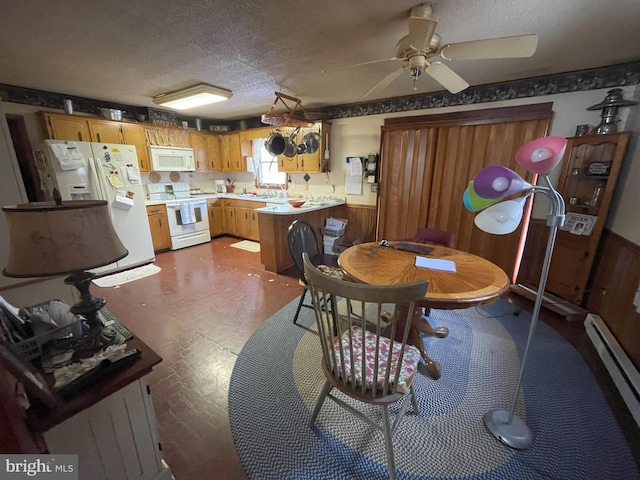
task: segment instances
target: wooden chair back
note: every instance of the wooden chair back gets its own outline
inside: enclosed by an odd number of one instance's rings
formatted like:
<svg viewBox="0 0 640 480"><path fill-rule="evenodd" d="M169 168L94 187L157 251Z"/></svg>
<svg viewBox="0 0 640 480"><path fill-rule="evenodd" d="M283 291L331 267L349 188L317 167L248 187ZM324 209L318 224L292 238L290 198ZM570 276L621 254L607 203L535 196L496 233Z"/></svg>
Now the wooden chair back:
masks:
<svg viewBox="0 0 640 480"><path fill-rule="evenodd" d="M407 347L407 343L415 302L423 299L428 287L428 281L420 281L408 284L377 286L340 280L324 274L312 264L308 256L304 253L304 269L314 306L316 321L322 349L324 374L332 385L349 396L368 403L380 404L393 402L407 393L413 377L402 380L402 368L409 359L405 354L407 348L418 350L411 346ZM393 344L394 348L371 348L373 343L362 341L363 336L374 342L373 346L380 346L394 338L400 339ZM361 368L365 361L375 371L367 377L365 368ZM387 309L394 309L393 318L389 317ZM407 308L396 309L400 304ZM400 310L406 313L400 317ZM374 386L372 380L377 379Z"/></svg>

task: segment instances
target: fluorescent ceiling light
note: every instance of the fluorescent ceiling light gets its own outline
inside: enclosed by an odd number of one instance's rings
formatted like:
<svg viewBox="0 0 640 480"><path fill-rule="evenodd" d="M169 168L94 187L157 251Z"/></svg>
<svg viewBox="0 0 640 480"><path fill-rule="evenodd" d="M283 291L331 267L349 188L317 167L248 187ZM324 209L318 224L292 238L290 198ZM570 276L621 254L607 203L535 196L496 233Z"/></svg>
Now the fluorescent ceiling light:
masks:
<svg viewBox="0 0 640 480"><path fill-rule="evenodd" d="M194 86L180 90L160 95L153 97L153 103L167 107L182 110L217 102L232 98L232 92L228 90L205 84L199 84Z"/></svg>

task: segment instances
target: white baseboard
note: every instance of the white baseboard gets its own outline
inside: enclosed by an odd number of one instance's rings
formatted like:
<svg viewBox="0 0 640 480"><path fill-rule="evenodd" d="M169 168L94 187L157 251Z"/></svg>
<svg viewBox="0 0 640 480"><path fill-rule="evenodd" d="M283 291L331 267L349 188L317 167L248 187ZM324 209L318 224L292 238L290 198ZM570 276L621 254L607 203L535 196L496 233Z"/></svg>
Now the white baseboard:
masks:
<svg viewBox="0 0 640 480"><path fill-rule="evenodd" d="M629 409L639 427L640 425L640 374L628 357L608 328L602 319L597 315L589 313L586 317L584 323L586 331Z"/></svg>

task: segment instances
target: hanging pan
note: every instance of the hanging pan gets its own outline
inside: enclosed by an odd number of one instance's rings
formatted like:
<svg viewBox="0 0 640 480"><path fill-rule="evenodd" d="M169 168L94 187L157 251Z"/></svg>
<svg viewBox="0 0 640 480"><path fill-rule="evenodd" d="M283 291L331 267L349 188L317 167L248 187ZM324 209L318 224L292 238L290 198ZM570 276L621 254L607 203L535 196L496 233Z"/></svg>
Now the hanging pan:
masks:
<svg viewBox="0 0 640 480"><path fill-rule="evenodd" d="M311 154L315 153L319 149L320 145L320 135L315 132L311 132L304 135L303 139L303 143L306 147L306 153Z"/></svg>
<svg viewBox="0 0 640 480"><path fill-rule="evenodd" d="M283 154L285 150L285 140L283 136L278 132L272 132L265 142L265 148L271 155L276 156Z"/></svg>
<svg viewBox="0 0 640 480"><path fill-rule="evenodd" d="M291 158L295 156L297 152L297 146L295 142L295 138L299 132L300 128L298 126L291 134L287 140L285 146L283 155L288 158Z"/></svg>

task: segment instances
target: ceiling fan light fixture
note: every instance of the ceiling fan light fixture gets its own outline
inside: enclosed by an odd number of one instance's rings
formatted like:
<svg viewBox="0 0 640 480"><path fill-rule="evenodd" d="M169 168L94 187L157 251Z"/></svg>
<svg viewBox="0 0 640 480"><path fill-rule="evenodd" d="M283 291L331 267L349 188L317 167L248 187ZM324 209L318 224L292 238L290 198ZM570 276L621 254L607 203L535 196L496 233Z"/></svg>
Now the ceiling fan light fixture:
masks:
<svg viewBox="0 0 640 480"><path fill-rule="evenodd" d="M158 95L153 98L153 102L162 106L179 110L183 110L226 100L232 97L232 91L202 83L183 89L168 93Z"/></svg>

